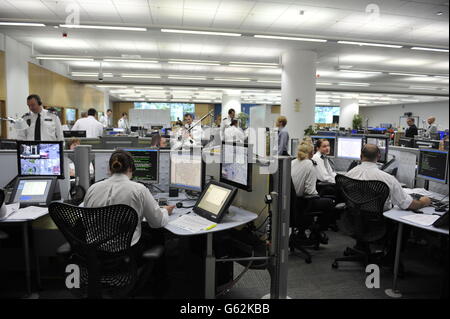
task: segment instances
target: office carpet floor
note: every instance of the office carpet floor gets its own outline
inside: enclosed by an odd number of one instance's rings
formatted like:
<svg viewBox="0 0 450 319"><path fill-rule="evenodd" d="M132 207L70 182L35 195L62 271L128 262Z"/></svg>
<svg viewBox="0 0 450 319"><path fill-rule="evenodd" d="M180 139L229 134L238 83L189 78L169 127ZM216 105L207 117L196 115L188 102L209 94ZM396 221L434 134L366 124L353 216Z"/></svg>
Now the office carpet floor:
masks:
<svg viewBox="0 0 450 319"><path fill-rule="evenodd" d="M328 231L329 245L322 245L318 251L312 250L312 264L306 264L301 257L289 256L288 289L288 297L295 299L333 299L338 298L353 299L377 299L388 298L385 293L385 289L392 287L392 271L386 268L381 269L381 287L377 289L368 289L365 284L367 274L362 267L354 263L342 263L338 269L332 269L331 264L336 257L340 257L345 247L354 245L354 240L338 232ZM398 279L398 288L403 292L403 298L440 298L443 268L439 260L438 240L435 236L426 238L427 234L418 234L424 235L428 245L418 242L409 242L403 258L406 271L404 279ZM202 275L203 270L201 259L193 256L190 248L191 243L173 238L167 241L166 252L167 278L164 284L167 288L163 295L163 299L178 298L200 298L202 289L196 282ZM270 277L267 270L248 270L234 287L219 297L226 299L254 298L258 300L270 292ZM75 298L72 294L65 289L61 266L54 261L42 267L42 290L32 295L31 298L56 299ZM23 271L16 271L0 272L0 298L21 298L24 294L25 285ZM244 268L235 263L233 271L236 277ZM146 298L149 296L145 291L140 298ZM187 257L192 261L186 264Z"/></svg>

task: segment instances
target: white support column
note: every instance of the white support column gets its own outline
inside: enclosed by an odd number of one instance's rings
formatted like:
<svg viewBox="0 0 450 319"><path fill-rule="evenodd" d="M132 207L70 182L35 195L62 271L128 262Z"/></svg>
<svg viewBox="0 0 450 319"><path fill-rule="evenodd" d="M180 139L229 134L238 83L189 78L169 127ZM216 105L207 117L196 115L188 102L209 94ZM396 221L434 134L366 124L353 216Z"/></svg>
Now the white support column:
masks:
<svg viewBox="0 0 450 319"><path fill-rule="evenodd" d="M291 138L302 138L304 134L304 130L309 126L314 124L316 84L316 67L317 53L310 51L291 50L282 54L282 70L281 93L281 114L287 117L288 122L287 127Z"/></svg>
<svg viewBox="0 0 450 319"><path fill-rule="evenodd" d="M234 93L230 94L227 93L222 95L222 113L221 111L222 119L228 116L228 110L232 108L236 111L236 117L241 111L241 100L240 91L239 94Z"/></svg>
<svg viewBox="0 0 450 319"><path fill-rule="evenodd" d="M354 115L359 114L359 105L358 100L354 99L341 99L340 105L340 109L339 126L342 127L348 128L352 128L352 123Z"/></svg>

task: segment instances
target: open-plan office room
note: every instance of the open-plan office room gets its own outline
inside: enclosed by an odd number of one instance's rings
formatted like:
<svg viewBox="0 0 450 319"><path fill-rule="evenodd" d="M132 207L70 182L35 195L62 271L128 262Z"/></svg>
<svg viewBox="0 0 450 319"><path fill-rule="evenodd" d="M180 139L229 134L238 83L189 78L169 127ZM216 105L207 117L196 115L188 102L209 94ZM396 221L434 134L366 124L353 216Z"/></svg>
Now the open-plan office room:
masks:
<svg viewBox="0 0 450 319"><path fill-rule="evenodd" d="M449 119L448 2L439 0L345 1L129 0L0 0L0 299L58 299L107 298L161 300L235 302L244 299L270 306L270 299L289 299L291 303L313 299L448 299Z"/></svg>

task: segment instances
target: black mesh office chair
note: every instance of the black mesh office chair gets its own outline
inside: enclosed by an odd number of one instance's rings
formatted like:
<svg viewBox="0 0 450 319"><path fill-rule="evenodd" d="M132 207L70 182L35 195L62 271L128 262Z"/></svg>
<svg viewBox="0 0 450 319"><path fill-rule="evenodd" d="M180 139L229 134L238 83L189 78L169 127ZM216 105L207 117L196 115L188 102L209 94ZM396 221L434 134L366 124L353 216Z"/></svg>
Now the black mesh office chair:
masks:
<svg viewBox="0 0 450 319"><path fill-rule="evenodd" d="M352 179L343 175L336 175L336 183L341 189L346 201L347 209L342 218L342 225L345 232L349 233L352 237L356 239L356 246L353 248L347 247L344 253L344 257L335 259L332 265L333 268L338 268L338 262L343 261L358 261L366 265L370 262L376 262L376 257L381 257L379 253L375 253L371 252L370 245L384 237L386 230L385 219L383 215L384 205L389 195L389 188L384 182L378 181L364 181Z"/></svg>
<svg viewBox="0 0 450 319"><path fill-rule="evenodd" d="M319 216L323 215L324 211L315 211L311 210L311 202L315 197L298 197L296 193L294 185L291 180L290 222L291 232L289 240L289 246L291 253L295 254L297 249L305 259L305 263L312 263L311 255L306 248L310 247L318 251L321 242L323 243L328 241L323 236L320 230L320 226L317 222ZM305 232L309 232L309 236L306 239ZM331 202L333 200L327 199Z"/></svg>
<svg viewBox="0 0 450 319"><path fill-rule="evenodd" d="M69 264L77 264L80 269L80 289L70 289L77 297L100 298L117 298L135 295L145 282L146 277L151 273L153 262L162 256L163 246L156 246L144 252L142 258L147 262L144 268L138 269L135 257L131 250L131 241L138 222L138 215L134 209L126 205L116 205L104 207L92 208L79 207L61 203L52 203L49 207L50 216L68 241L69 242L59 248L57 253L66 257Z"/></svg>
<svg viewBox="0 0 450 319"><path fill-rule="evenodd" d="M0 189L0 208L3 204L5 199L5 194L3 189ZM4 232L0 230L0 240L8 238L8 235Z"/></svg>

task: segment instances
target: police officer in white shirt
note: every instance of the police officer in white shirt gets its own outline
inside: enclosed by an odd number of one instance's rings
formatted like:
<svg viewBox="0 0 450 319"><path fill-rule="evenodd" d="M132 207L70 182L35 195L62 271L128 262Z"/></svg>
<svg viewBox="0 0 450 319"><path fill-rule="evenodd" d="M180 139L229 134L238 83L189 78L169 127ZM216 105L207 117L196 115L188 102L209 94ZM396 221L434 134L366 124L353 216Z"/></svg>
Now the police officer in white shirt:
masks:
<svg viewBox="0 0 450 319"><path fill-rule="evenodd" d="M429 205L431 202L429 198L424 196L418 200L414 200L411 196L407 194L395 177L379 169L377 163L381 156L381 152L377 146L372 144L366 144L362 150L361 155L361 164L355 167L344 175L348 176L348 177L359 180L376 180L384 182L389 188L390 194L385 204L385 210L391 209L392 205L396 205L402 209L407 210L417 210Z"/></svg>
<svg viewBox="0 0 450 319"><path fill-rule="evenodd" d="M121 128L125 130L126 133L129 129L129 126L128 117L126 112L124 112L123 114L122 112L122 117L119 119L118 124L118 128Z"/></svg>
<svg viewBox="0 0 450 319"><path fill-rule="evenodd" d="M43 109L41 98L37 94L33 94L27 97L27 104L30 110L30 112L24 115L21 121L25 122L20 128L16 121L17 140L53 141L63 141L63 134L59 117L55 114L47 110Z"/></svg>
<svg viewBox="0 0 450 319"><path fill-rule="evenodd" d="M320 139L316 141L316 148L317 152L314 155L312 159L317 163L316 167L317 177L319 181L324 182L331 183L335 184L335 179L336 173L333 169L330 163L330 159L327 157L330 153L330 144L328 140L324 139Z"/></svg>
<svg viewBox="0 0 450 319"><path fill-rule="evenodd" d="M113 118L112 113L113 113L111 109L108 109L105 116L104 114L100 119L100 123L106 128L113 128Z"/></svg>
<svg viewBox="0 0 450 319"><path fill-rule="evenodd" d="M89 138L97 138L103 135L103 128L104 128L102 124L96 120L95 115L96 117L97 111L93 108L92 108L88 110L88 117L84 118L81 118L77 120L72 128L73 131L77 130L86 131L86 137Z"/></svg>
<svg viewBox="0 0 450 319"><path fill-rule="evenodd" d="M220 137L222 141L225 139L225 130L231 126L231 123L234 118L235 120L235 110L232 108L231 107L228 111L228 117L223 118L220 127Z"/></svg>
<svg viewBox="0 0 450 319"><path fill-rule="evenodd" d="M202 131L201 125L199 122L195 127L193 122L194 118L193 114L187 112L184 116L184 123L185 121L184 129L180 130L180 132L182 135L183 145L192 145L197 146L201 145Z"/></svg>
<svg viewBox="0 0 450 319"><path fill-rule="evenodd" d="M229 127L225 129L225 141L227 142L231 142L244 143L245 139L245 133L238 126L237 128L238 122L236 119L233 119Z"/></svg>
<svg viewBox="0 0 450 319"><path fill-rule="evenodd" d="M130 180L135 170L134 162L132 157L129 153L122 150L117 150L111 156L109 162L109 168L111 173L111 177L103 181L97 182L88 189L84 201L84 207L101 207L119 204L127 205L133 208L138 215L139 219L136 229L133 235L131 245L133 250L136 254L136 259L140 257L142 252L148 248L149 244L155 244L155 237L158 232L152 232L154 228L161 228L167 225L169 216L172 212L175 206L167 206L160 208L157 201L153 197L149 190L144 185ZM149 226L152 228L145 232L145 237L142 229L145 225L141 225L144 217ZM151 243L149 242L148 237L151 237Z"/></svg>
<svg viewBox="0 0 450 319"><path fill-rule="evenodd" d="M438 128L436 122L435 124L436 118L433 116L432 116L427 119L427 121L428 125L426 131L427 136L429 137L432 135L430 134L436 133L438 132Z"/></svg>

